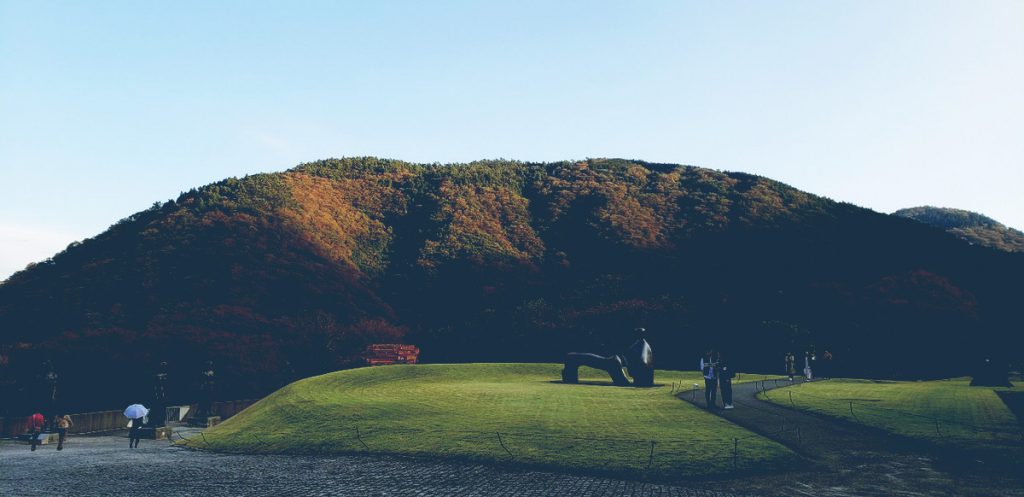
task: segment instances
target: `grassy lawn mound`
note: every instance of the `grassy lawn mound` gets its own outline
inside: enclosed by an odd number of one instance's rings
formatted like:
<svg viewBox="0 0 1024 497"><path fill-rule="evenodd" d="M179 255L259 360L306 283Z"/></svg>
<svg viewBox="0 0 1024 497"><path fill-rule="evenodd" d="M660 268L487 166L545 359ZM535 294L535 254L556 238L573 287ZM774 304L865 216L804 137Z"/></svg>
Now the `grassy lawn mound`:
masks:
<svg viewBox="0 0 1024 497"><path fill-rule="evenodd" d="M739 470L779 468L792 454L786 447L754 434L680 400L671 393L673 385L689 386L700 381L699 372L657 371L655 388L614 387L605 373L581 367L579 385L561 384L559 364L465 364L457 365L403 365L347 370L305 379L287 386L185 444L196 448L253 453L341 453L364 452L453 457L479 461L507 462L583 472L639 474L659 477L708 476Z"/></svg>
<svg viewBox="0 0 1024 497"><path fill-rule="evenodd" d="M888 431L892 433L936 443L942 446L987 451L1020 451L1024 439L1021 423L998 395L1022 390L1018 388L971 387L969 377L947 380L906 382L839 379L804 384L760 394L761 398L775 403L830 416Z"/></svg>

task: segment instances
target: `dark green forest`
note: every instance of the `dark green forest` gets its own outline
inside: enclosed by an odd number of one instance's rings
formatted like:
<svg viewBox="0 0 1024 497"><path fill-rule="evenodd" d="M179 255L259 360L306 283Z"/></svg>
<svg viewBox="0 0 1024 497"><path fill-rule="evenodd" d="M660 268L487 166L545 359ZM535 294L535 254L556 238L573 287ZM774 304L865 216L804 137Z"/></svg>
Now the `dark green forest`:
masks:
<svg viewBox="0 0 1024 497"><path fill-rule="evenodd" d="M983 356L1018 362L1022 343L1017 307L1023 298L1024 256L968 243L931 226L815 196L763 177L684 166L614 159L551 163L489 161L455 165L417 164L374 158L346 158L302 164L286 172L229 179L193 190L124 219L110 228L10 277L0 288L0 391L7 411L28 411L38 395L43 361L51 361L60 376L60 400L70 409L106 408L146 399L157 363L170 363L173 398L190 401L202 363L214 360L219 398L258 397L296 378L361 364L359 354L368 343L402 341L420 346L423 361L559 361L569 350L614 354L629 346L635 326L647 327L658 368L695 368L700 352L709 345L729 350L742 371L781 372L785 351L832 350L840 374L886 378L936 377L966 374Z"/></svg>
<svg viewBox="0 0 1024 497"><path fill-rule="evenodd" d="M969 242L1010 252L1024 252L1024 232L1006 226L984 215L966 210L924 206L897 210L894 215L913 219L945 230Z"/></svg>

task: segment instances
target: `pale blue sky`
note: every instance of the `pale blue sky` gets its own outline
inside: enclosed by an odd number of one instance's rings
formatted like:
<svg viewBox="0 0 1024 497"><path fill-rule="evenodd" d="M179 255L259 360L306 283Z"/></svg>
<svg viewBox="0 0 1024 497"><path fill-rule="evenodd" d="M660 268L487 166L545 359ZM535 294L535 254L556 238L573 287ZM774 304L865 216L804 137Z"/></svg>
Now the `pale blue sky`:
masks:
<svg viewBox="0 0 1024 497"><path fill-rule="evenodd" d="M297 163L330 157L372 155L422 162L452 162L499 157L536 161L606 157L635 158L749 172L771 177L808 191L882 211L927 204L978 210L1010 225L1024 229L1024 1L621 2L193 2L0 2L0 278L55 253L72 241L95 235L119 219L193 187L228 177L289 168Z"/></svg>

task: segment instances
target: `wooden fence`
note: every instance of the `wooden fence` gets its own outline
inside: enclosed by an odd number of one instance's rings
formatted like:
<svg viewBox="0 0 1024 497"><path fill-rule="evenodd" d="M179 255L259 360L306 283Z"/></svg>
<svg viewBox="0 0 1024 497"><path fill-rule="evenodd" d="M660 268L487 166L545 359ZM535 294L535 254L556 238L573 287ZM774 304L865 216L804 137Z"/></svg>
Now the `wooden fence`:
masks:
<svg viewBox="0 0 1024 497"><path fill-rule="evenodd" d="M126 428L128 420L124 416L122 411L105 411L71 414L73 425L68 431L72 434L94 433L121 430ZM0 438L13 438L28 432L29 422L29 416L15 417L0 418ZM243 410L257 401L254 399L214 402L211 407L214 415L226 419ZM194 413L197 406L192 405L189 414Z"/></svg>

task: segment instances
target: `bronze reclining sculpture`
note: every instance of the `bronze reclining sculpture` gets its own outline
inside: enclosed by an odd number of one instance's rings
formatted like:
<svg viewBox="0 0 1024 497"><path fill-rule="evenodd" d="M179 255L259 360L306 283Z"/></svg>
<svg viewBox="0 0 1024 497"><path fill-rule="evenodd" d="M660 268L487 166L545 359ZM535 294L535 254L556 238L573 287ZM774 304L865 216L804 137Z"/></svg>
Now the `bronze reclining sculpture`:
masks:
<svg viewBox="0 0 1024 497"><path fill-rule="evenodd" d="M653 365L653 353L650 346L643 337L644 329L639 327L636 331L639 337L623 355L614 355L606 357L590 353L579 353L573 352L567 354L562 372L562 380L566 383L579 383L578 370L580 366L585 366L606 371L610 376L614 384L620 386L629 386L630 382L623 372L623 366L627 369L629 376L633 378L632 386L643 387L653 387L654 374Z"/></svg>

